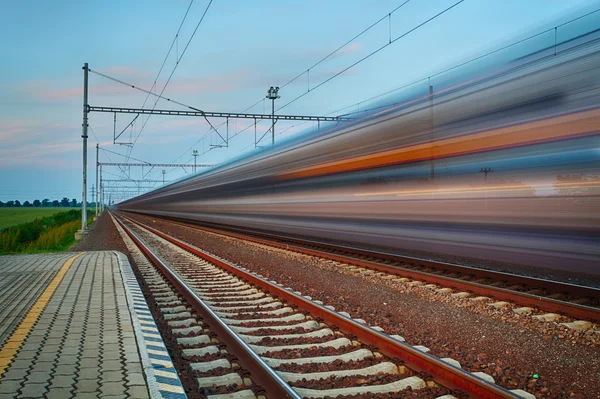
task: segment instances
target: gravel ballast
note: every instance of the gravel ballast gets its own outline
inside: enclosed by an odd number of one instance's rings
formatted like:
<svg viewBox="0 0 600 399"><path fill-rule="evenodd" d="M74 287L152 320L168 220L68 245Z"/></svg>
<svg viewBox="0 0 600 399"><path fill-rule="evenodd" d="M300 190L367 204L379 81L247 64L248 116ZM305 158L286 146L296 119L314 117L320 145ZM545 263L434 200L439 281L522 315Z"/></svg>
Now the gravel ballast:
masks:
<svg viewBox="0 0 600 399"><path fill-rule="evenodd" d="M600 367L599 334L572 331L555 323L536 322L528 315L516 316L511 310L491 308L484 303L455 298L418 287L413 287L373 275L363 275L342 270L330 262L314 258L176 225L157 219L137 215L133 217L166 233L294 289L358 318L364 319L369 325L382 327L389 334L400 334L410 345L422 345L430 348L432 354L439 357L451 357L461 362L463 368L472 371L483 371L493 376L497 383L509 389L524 389L541 398L585 398L600 397Z"/></svg>

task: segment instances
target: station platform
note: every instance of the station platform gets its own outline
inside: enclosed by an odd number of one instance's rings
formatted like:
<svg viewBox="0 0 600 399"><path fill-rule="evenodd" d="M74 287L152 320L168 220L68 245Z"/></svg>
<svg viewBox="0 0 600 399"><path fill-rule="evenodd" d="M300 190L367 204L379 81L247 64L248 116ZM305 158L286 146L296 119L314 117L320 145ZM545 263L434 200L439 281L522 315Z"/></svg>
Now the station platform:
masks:
<svg viewBox="0 0 600 399"><path fill-rule="evenodd" d="M186 398L184 391L126 256L116 251L96 251L92 252L29 255L0 256L0 398Z"/></svg>

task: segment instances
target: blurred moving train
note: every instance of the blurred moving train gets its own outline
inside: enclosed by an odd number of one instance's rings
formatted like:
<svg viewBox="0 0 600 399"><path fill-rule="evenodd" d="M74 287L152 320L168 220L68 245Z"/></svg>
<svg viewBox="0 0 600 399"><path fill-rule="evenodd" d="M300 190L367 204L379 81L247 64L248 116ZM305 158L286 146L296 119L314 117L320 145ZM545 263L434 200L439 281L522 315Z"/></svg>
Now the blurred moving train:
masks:
<svg viewBox="0 0 600 399"><path fill-rule="evenodd" d="M383 107L366 116L294 139L149 192L120 204L118 209L228 226L233 226L401 253L408 250L553 268L600 275L600 138L600 31L595 31L559 44L559 48L514 60L496 71L435 92Z"/></svg>

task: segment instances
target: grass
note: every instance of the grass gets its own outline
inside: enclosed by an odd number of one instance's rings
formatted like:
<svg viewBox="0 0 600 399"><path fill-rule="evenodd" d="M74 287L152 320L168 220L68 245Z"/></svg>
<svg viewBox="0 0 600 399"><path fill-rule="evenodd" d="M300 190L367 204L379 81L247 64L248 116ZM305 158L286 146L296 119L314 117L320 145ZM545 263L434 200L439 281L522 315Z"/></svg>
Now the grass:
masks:
<svg viewBox="0 0 600 399"><path fill-rule="evenodd" d="M27 253L63 251L75 243L74 234L81 226L81 221L80 216L82 212L78 209L72 209L41 218L37 218L31 221L11 226L0 231L0 255L4 254ZM93 211L88 211L88 223L92 220Z"/></svg>
<svg viewBox="0 0 600 399"><path fill-rule="evenodd" d="M37 208L34 207L28 208L21 207L17 208L8 208L4 207L0 209L0 230L20 224L32 221L35 219L53 215L57 213L72 210L79 210L82 208L56 208L52 207L44 208L41 207Z"/></svg>

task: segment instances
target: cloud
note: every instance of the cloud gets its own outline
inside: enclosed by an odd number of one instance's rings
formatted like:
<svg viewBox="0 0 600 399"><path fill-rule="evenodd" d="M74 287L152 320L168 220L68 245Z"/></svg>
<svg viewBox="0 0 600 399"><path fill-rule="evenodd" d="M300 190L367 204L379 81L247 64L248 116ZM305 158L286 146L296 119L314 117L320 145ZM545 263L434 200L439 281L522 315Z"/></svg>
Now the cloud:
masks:
<svg viewBox="0 0 600 399"><path fill-rule="evenodd" d="M45 121L37 121L26 119L2 119L0 122L0 142L4 147L13 144L23 144L29 142L38 140L45 137L52 137L48 132L51 130L55 130L58 134L66 129L71 129L73 126L62 123L53 123Z"/></svg>
<svg viewBox="0 0 600 399"><path fill-rule="evenodd" d="M359 51L362 47L361 43L356 42L348 45L341 49L337 54L342 55L350 55L355 53Z"/></svg>
<svg viewBox="0 0 600 399"><path fill-rule="evenodd" d="M12 119L0 120L0 166L5 167L25 166L29 167L62 168L75 166L71 156L81 152L81 141L73 138L79 136L79 130L61 123L54 123L46 121L36 121Z"/></svg>
<svg viewBox="0 0 600 399"><path fill-rule="evenodd" d="M167 88L164 95L168 97L184 94L213 94L229 92L248 87L255 87L258 77L248 69L242 68L231 71L205 76L186 78L173 78ZM83 95L83 85L64 87L49 87L49 82L37 82L29 86L33 89L33 95L42 100L66 100L81 99ZM116 96L139 94L141 92L128 86L108 81L105 85L94 84L89 86L89 95ZM138 69L127 67L112 67L124 74L137 74ZM149 90L150 85L141 87ZM162 82L157 86L162 89Z"/></svg>
<svg viewBox="0 0 600 399"><path fill-rule="evenodd" d="M39 98L45 100L60 100L83 99L83 86L78 86L76 87L42 89L36 93ZM124 86L108 85L110 86L94 86L89 88L89 95L128 95L133 94L131 88Z"/></svg>
<svg viewBox="0 0 600 399"><path fill-rule="evenodd" d="M76 157L68 157L69 153L74 155L81 152L81 142L72 141L70 142L41 142L9 148L3 147L0 151L1 166L5 167L9 166L13 167L17 166L40 167L57 169L58 168L73 167L81 160Z"/></svg>

